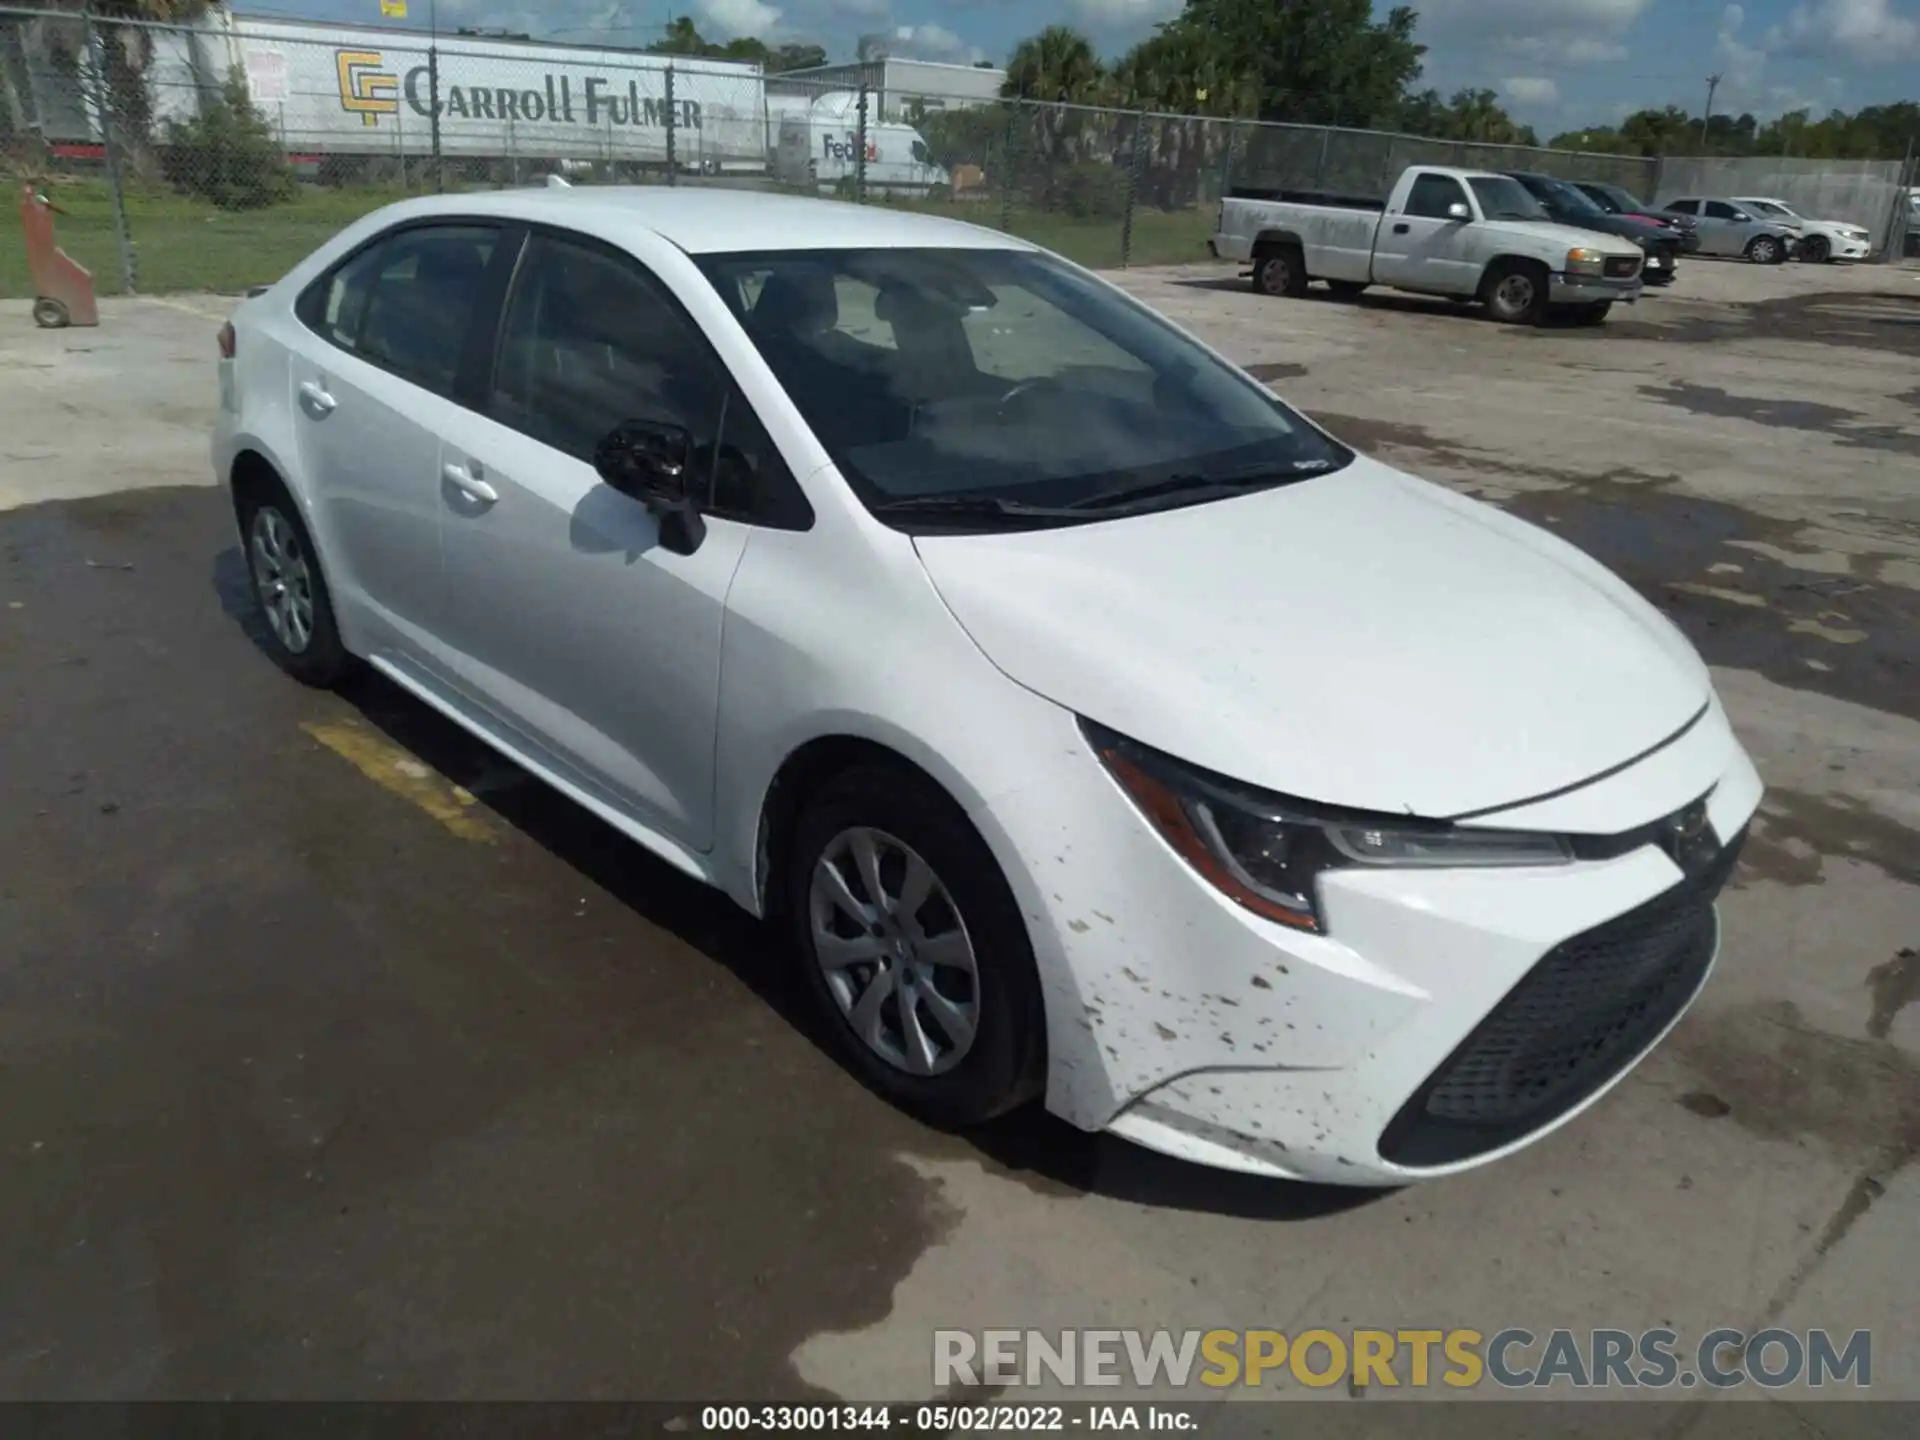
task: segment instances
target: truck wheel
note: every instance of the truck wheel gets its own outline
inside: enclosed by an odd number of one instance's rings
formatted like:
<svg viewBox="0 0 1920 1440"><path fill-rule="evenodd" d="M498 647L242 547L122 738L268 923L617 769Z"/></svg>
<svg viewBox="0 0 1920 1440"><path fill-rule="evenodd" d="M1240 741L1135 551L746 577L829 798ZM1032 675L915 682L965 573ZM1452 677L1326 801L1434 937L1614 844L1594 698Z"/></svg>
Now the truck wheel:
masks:
<svg viewBox="0 0 1920 1440"><path fill-rule="evenodd" d="M1255 288L1262 294L1298 298L1306 293L1308 284L1302 252L1297 247L1283 246L1267 250L1256 256L1253 280Z"/></svg>
<svg viewBox="0 0 1920 1440"><path fill-rule="evenodd" d="M1805 263L1818 264L1827 263L1831 258L1831 246L1827 237L1817 235L1809 237L1801 243L1797 258Z"/></svg>
<svg viewBox="0 0 1920 1440"><path fill-rule="evenodd" d="M1746 254L1750 261L1764 265L1781 264L1785 257L1785 248L1779 240L1771 236L1763 235L1755 238L1747 248Z"/></svg>
<svg viewBox="0 0 1920 1440"><path fill-rule="evenodd" d="M1338 298L1348 300L1356 299L1365 293L1369 287L1368 283L1339 280L1332 280L1328 282L1330 291Z"/></svg>
<svg viewBox="0 0 1920 1440"><path fill-rule="evenodd" d="M1549 281L1545 268L1535 263L1520 261L1498 262L1490 269L1483 287L1483 299L1494 318L1503 324L1543 324L1549 308Z"/></svg>

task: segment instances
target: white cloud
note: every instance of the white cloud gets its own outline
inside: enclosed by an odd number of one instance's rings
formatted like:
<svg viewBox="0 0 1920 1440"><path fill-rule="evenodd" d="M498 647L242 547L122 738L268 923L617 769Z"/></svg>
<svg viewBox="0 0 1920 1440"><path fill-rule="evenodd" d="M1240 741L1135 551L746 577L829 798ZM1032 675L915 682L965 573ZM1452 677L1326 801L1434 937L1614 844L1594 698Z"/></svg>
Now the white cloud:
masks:
<svg viewBox="0 0 1920 1440"><path fill-rule="evenodd" d="M1615 61L1626 57L1624 38L1648 7L1652 0L1427 0L1419 6L1419 36L1432 43L1485 46L1539 60L1577 65Z"/></svg>
<svg viewBox="0 0 1920 1440"><path fill-rule="evenodd" d="M1108 32L1117 31L1133 32L1145 30L1156 24L1174 18L1183 8L1183 0L1068 0L1068 7L1074 17L1091 29Z"/></svg>
<svg viewBox="0 0 1920 1440"><path fill-rule="evenodd" d="M712 27L728 37L764 36L778 25L783 13L779 7L763 3L763 0L699 0L700 16Z"/></svg>
<svg viewBox="0 0 1920 1440"><path fill-rule="evenodd" d="M1920 19L1895 4L1895 0L1813 0L1794 8L1784 25L1771 28L1766 38L1768 47L1812 54L1841 54L1863 64L1899 63L1920 58Z"/></svg>
<svg viewBox="0 0 1920 1440"><path fill-rule="evenodd" d="M1542 77L1508 77L1500 82L1501 93L1518 104L1541 105L1556 103L1560 98L1559 87L1553 79Z"/></svg>
<svg viewBox="0 0 1920 1440"><path fill-rule="evenodd" d="M985 52L964 40L954 32L938 24L929 23L916 25L901 25L894 31L891 53L901 57L953 63L972 64L986 57Z"/></svg>
<svg viewBox="0 0 1920 1440"><path fill-rule="evenodd" d="M1746 96L1760 84L1769 54L1764 46L1745 43L1740 37L1746 16L1741 4L1728 4L1724 8L1714 47L1715 59L1725 77L1725 84L1732 95Z"/></svg>
<svg viewBox="0 0 1920 1440"><path fill-rule="evenodd" d="M836 15L868 21L887 18L891 11L891 0L829 0L827 10Z"/></svg>

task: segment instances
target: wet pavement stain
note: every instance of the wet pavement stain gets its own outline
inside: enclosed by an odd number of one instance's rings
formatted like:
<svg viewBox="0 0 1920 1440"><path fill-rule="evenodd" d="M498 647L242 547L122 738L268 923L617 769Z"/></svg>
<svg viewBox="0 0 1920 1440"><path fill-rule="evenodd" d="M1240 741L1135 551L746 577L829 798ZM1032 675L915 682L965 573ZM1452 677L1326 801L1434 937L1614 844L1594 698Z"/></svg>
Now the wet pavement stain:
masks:
<svg viewBox="0 0 1920 1440"><path fill-rule="evenodd" d="M1446 463L1487 473L1493 477L1506 476L1534 482L1544 481L1567 486L1607 483L1623 486L1663 487L1677 482L1677 475L1652 473L1621 467L1598 472L1570 470L1516 462L1438 437L1420 425L1316 410L1311 417L1343 443L1370 456L1385 447L1418 451Z"/></svg>
<svg viewBox="0 0 1920 1440"><path fill-rule="evenodd" d="M1867 984L1872 1000L1872 1010L1867 1026L1868 1035L1877 1039L1887 1039L1896 1018L1905 1007L1920 999L1920 948L1902 948L1893 958L1869 971Z"/></svg>
<svg viewBox="0 0 1920 1440"><path fill-rule="evenodd" d="M1633 585L1683 631L1710 665L1756 670L1774 681L1920 719L1920 591L1859 578L1813 576L1766 552L1794 553L1801 526L1771 520L1719 501L1684 494L1673 489L1593 477L1575 489L1517 494L1503 507L1574 543ZM1856 556L1855 566L1868 571L1883 555ZM1729 561L1742 567L1736 576L1712 569ZM1823 632L1850 632L1847 643L1836 643ZM1743 598L1715 596L1713 589L1737 591ZM1761 542L1767 549L1750 548L1740 542Z"/></svg>
<svg viewBox="0 0 1920 1440"><path fill-rule="evenodd" d="M1830 859L1851 859L1875 866L1893 880L1920 887L1920 834L1853 798L1840 795L1822 797L1776 786L1766 793L1742 856L1736 887L1754 878L1792 886L1823 884L1825 863Z"/></svg>
<svg viewBox="0 0 1920 1440"><path fill-rule="evenodd" d="M1786 297L1743 306L1716 306L1710 311L1614 319L1606 326L1571 334L1588 340L1629 339L1674 344L1703 344L1745 340L1790 341L1835 345L1845 350L1873 350L1920 356L1920 295L1893 291L1823 292Z"/></svg>
<svg viewBox="0 0 1920 1440"><path fill-rule="evenodd" d="M1735 395L1716 387L1673 381L1663 385L1640 385L1640 395L1698 415L1743 419L1759 425L1826 434L1843 446L1920 456L1920 431L1911 431L1892 426L1861 423L1865 418L1858 412L1831 405L1796 399L1770 399Z"/></svg>
<svg viewBox="0 0 1920 1440"><path fill-rule="evenodd" d="M1270 362L1245 366L1248 374L1264 382L1270 383L1279 380L1304 377L1309 373L1308 366L1283 362Z"/></svg>
<svg viewBox="0 0 1920 1440"><path fill-rule="evenodd" d="M916 1150L976 1153L912 1123L861 1088L812 1043L778 938L539 785L493 784L477 806L499 821L500 844L477 847L358 775L301 731L303 721L364 722L457 784L501 769L491 754L382 682L366 676L338 696L307 691L279 673L226 611L245 595L230 519L215 491L192 489L14 511L0 517L1 625L9 637L0 702L0 1158L0 1387L40 1397L808 1397L788 1358L808 1336L878 1324L897 1284L955 1220L936 1187L899 1157ZM132 573L89 569L88 558L134 564Z"/></svg>

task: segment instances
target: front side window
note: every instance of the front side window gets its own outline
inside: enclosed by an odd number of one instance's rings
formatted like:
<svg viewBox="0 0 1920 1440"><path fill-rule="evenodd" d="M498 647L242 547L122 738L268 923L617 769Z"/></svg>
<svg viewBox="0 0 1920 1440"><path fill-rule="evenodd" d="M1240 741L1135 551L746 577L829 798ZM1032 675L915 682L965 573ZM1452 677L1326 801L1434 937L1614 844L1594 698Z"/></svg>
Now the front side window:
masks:
<svg viewBox="0 0 1920 1440"><path fill-rule="evenodd" d="M1691 199L1680 199L1670 203L1666 208L1678 213L1693 216L1698 216L1698 201Z"/></svg>
<svg viewBox="0 0 1920 1440"><path fill-rule="evenodd" d="M1348 464L1352 454L1304 423L1268 392L1219 361L1146 309L1064 264L1034 253L996 249L877 249L695 257L851 485L878 514L909 501L927 515L946 502L1062 521L1126 500L1183 503L1228 488L1290 483Z"/></svg>
<svg viewBox="0 0 1920 1440"><path fill-rule="evenodd" d="M1410 216L1425 218L1449 218L1449 206L1466 203L1467 195L1458 181L1449 176L1430 174L1416 176L1409 193L1405 213Z"/></svg>
<svg viewBox="0 0 1920 1440"><path fill-rule="evenodd" d="M707 510L718 517L786 529L806 529L813 519L808 503L757 416L692 323L636 261L599 248L543 234L530 238L504 315L489 403L496 418L577 459L590 462L598 442L623 421L642 420L679 426L693 438L693 469L707 482Z"/></svg>
<svg viewBox="0 0 1920 1440"><path fill-rule="evenodd" d="M635 264L600 249L538 234L529 240L506 311L491 390L492 411L504 422L577 459L590 460L599 441L622 422L637 419L677 425L692 435L696 447L713 445L726 389L716 363L695 328Z"/></svg>
<svg viewBox="0 0 1920 1440"><path fill-rule="evenodd" d="M1706 203L1705 212L1707 218L1730 220L1736 218L1737 213L1732 205L1720 201L1710 201Z"/></svg>
<svg viewBox="0 0 1920 1440"><path fill-rule="evenodd" d="M302 321L333 344L436 393L451 395L473 319L479 308L483 282L498 236L491 226L437 225L405 229L365 248L308 290L297 307Z"/></svg>

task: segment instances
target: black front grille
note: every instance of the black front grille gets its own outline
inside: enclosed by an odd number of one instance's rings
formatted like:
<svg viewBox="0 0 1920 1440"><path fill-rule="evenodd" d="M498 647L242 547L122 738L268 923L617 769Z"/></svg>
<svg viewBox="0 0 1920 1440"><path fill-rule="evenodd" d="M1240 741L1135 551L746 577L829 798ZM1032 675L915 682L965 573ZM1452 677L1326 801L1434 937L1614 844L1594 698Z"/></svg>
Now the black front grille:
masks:
<svg viewBox="0 0 1920 1440"><path fill-rule="evenodd" d="M1630 278L1640 270L1641 261L1638 257L1626 256L1608 256L1604 262L1604 273L1611 278Z"/></svg>
<svg viewBox="0 0 1920 1440"><path fill-rule="evenodd" d="M1713 906L1736 862L1744 831L1700 875L1684 880L1641 907L1554 947L1498 1004L1398 1113L1380 1138L1379 1154L1390 1163L1416 1168L1448 1164L1509 1145L1565 1114L1618 1074L1667 1026L1696 992L1712 960L1718 931Z"/></svg>

